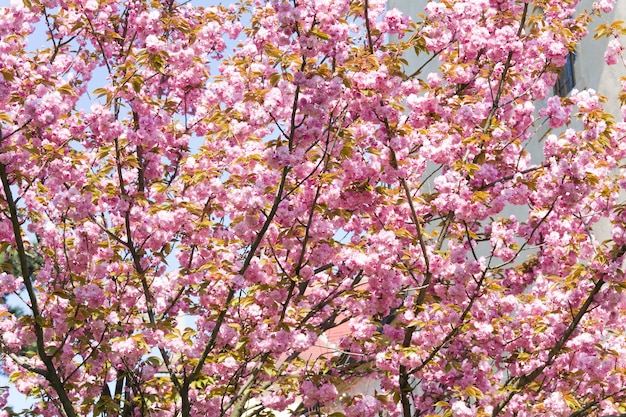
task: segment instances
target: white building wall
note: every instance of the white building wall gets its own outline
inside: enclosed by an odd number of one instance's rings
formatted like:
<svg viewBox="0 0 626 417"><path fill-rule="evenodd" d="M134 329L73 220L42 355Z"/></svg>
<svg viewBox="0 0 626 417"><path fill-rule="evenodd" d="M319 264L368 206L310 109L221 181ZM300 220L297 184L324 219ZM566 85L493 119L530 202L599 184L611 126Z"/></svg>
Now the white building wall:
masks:
<svg viewBox="0 0 626 417"><path fill-rule="evenodd" d="M594 16L594 21L589 30L589 34L578 46L574 63L575 89L579 90L592 89L607 97L606 110L615 116L616 120L621 120L620 106L618 95L621 90L620 77L626 77L626 66L623 62L610 66L606 64L604 56L609 40L608 38L594 39L595 30L598 25L619 20L626 21L626 3L617 1L613 12L600 17ZM549 129L548 123L542 123L540 118L535 128L536 133L533 139L527 144L526 149L531 153L531 162L535 164L541 163L543 158L543 140L547 134L553 133L557 134L564 129L554 131ZM388 0L388 9L396 8L416 21L420 20L419 14L423 14L428 0ZM404 58L409 62L406 73L411 74L431 57L426 54L417 55L410 48ZM526 219L529 211L524 206L508 207L500 216L505 217L515 215L518 220ZM595 233L599 242L610 238L610 225L607 218L596 226ZM429 73L437 71L440 63L437 58L426 64L419 77L425 79ZM594 0L581 0L576 9L582 11L592 9ZM574 119L568 127L579 129L583 126L578 121ZM545 105L544 101L536 103L537 110Z"/></svg>
<svg viewBox="0 0 626 417"><path fill-rule="evenodd" d="M613 12L599 18L594 17L595 21L590 28L589 34L580 44L576 52L575 68L576 84L575 88L579 90L590 88L595 90L609 98L608 110L618 116L620 107L617 97L620 89L618 82L620 76L626 76L625 66L621 64L610 66L605 63L604 56L608 42L608 38L592 39L596 27L600 24L619 20L626 21L626 3L617 1ZM429 0L388 0L388 9L396 8L416 20L418 14L424 13L424 7ZM409 63L407 73L410 73L424 63L428 57L426 55L416 56L411 50L405 57ZM578 10L591 10L594 0L582 0L577 7ZM423 71L423 78L429 73L437 70L438 63L435 59Z"/></svg>

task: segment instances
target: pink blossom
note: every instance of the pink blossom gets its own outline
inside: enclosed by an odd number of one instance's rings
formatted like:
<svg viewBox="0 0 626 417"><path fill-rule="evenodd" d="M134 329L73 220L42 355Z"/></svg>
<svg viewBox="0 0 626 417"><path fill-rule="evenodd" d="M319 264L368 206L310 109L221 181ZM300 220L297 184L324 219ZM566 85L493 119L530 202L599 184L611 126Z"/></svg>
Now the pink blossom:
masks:
<svg viewBox="0 0 626 417"><path fill-rule="evenodd" d="M468 407L464 401L456 401L451 404L452 415L455 417L470 417L475 415L475 410L472 410L472 408Z"/></svg>
<svg viewBox="0 0 626 417"><path fill-rule="evenodd" d="M605 61L608 65L612 65L617 64L619 60L624 49L619 39L615 38L609 41L604 57Z"/></svg>
<svg viewBox="0 0 626 417"><path fill-rule="evenodd" d="M21 287L21 279L17 278L12 275L5 272L0 272L0 294L4 295L18 291Z"/></svg>
<svg viewBox="0 0 626 417"><path fill-rule="evenodd" d="M372 417L377 415L380 411L382 407L381 402L377 399L370 395L365 395L353 398L354 405L349 406L346 410L346 417Z"/></svg>
<svg viewBox="0 0 626 417"><path fill-rule="evenodd" d="M571 100L576 104L581 111L585 112L589 112L600 108L599 100L595 90L591 89L580 91L573 89L570 95Z"/></svg>
<svg viewBox="0 0 626 417"><path fill-rule="evenodd" d="M541 116L545 116L549 117L549 124L551 128L557 128L562 126L569 121L572 106L562 106L561 98L557 96L553 96L548 99L546 108L540 109L539 114Z"/></svg>
<svg viewBox="0 0 626 417"><path fill-rule="evenodd" d="M386 12L384 16L384 20L387 25L389 33L395 33L400 34L408 28L408 17L403 15L402 12L397 9L391 9Z"/></svg>
<svg viewBox="0 0 626 417"><path fill-rule="evenodd" d="M574 48L581 60L593 41L589 22L576 1L531 2L484 0L431 1L406 16L383 0L258 1L205 7L186 2L40 0L34 3L15 1L0 10L0 260L2 372L33 400L32 413L43 416L100 414L101 406L159 417L283 412L356 416L449 415L570 415L577 400L590 414L613 413L626 402L626 356L623 278L626 215L620 195L626 184L626 123L610 114L626 84L618 81L605 98L591 88L552 98L557 71ZM620 61L623 47L613 38L604 57L609 65ZM612 9L614 2L598 1L590 18ZM118 388L107 400L103 386ZM577 75L577 80L591 84L595 78ZM25 256L30 271L20 272Z"/></svg>
<svg viewBox="0 0 626 417"><path fill-rule="evenodd" d="M301 386L304 402L305 405L310 406L327 404L335 400L338 396L338 392L335 386L331 383L323 383L318 386L309 381L304 381Z"/></svg>
<svg viewBox="0 0 626 417"><path fill-rule="evenodd" d="M550 410L551 413L556 416L565 416L571 414L571 408L567 404L562 393L560 392L553 392L544 403L547 410Z"/></svg>
<svg viewBox="0 0 626 417"><path fill-rule="evenodd" d="M613 9L614 5L614 1L612 0L599 0L601 1L594 2L593 5L594 9L596 9L600 10L604 13L610 13Z"/></svg>
<svg viewBox="0 0 626 417"><path fill-rule="evenodd" d="M351 331L353 336L357 339L361 339L363 340L371 338L376 330L376 326L370 323L364 322L360 322L352 321L350 324Z"/></svg>

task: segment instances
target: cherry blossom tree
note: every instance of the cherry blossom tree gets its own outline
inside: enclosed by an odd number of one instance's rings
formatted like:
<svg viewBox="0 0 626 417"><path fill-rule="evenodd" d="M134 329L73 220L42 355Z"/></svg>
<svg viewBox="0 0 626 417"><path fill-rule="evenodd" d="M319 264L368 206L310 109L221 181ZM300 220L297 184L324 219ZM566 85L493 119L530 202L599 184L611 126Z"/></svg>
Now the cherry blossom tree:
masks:
<svg viewBox="0 0 626 417"><path fill-rule="evenodd" d="M12 386L35 402L24 416L268 416L272 415L395 416L599 416L626 412L626 301L623 266L626 249L626 211L619 198L624 179L621 163L626 151L624 115L605 112L605 98L591 90L572 91L568 98L550 96L561 66L597 23L597 37L610 39L605 61L623 66L622 23L606 20L613 3L603 0L583 11L576 0L445 0L428 2L420 16L404 16L381 0L244 0L229 6L202 7L174 0L14 0L0 11L0 249L3 261L0 277L0 362ZM6 388L0 395L0 416L13 415ZM407 68L405 58L417 54L421 68ZM48 36L43 46L31 43L38 30Z"/></svg>

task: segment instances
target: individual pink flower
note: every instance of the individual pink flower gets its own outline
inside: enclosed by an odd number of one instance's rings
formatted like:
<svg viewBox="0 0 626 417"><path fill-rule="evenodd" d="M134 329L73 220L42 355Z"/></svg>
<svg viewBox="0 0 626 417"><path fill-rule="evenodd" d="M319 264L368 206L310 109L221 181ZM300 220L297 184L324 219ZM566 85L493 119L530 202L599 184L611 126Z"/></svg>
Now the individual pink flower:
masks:
<svg viewBox="0 0 626 417"><path fill-rule="evenodd" d="M373 417L377 415L382 408L381 402L377 399L370 395L363 395L352 398L353 404L346 409L346 417Z"/></svg>
<svg viewBox="0 0 626 417"><path fill-rule="evenodd" d="M608 65L613 65L618 63L619 59L621 59L621 55L624 50L624 48L621 44L620 40L617 38L615 38L610 40L608 44L607 49L604 55L605 61Z"/></svg>
<svg viewBox="0 0 626 417"><path fill-rule="evenodd" d="M301 389L303 396L303 401L306 406L324 405L333 402L337 398L338 394L337 388L331 382L326 382L319 385L315 385L309 380L302 382Z"/></svg>
<svg viewBox="0 0 626 417"><path fill-rule="evenodd" d="M572 105L563 106L562 102L561 97L557 96L553 96L548 99L547 103L547 107L540 109L539 114L541 116L547 116L549 119L549 126L552 128L558 128L564 126L569 120L571 115Z"/></svg>
<svg viewBox="0 0 626 417"><path fill-rule="evenodd" d="M451 409L453 417L470 417L475 415L475 410L467 406L466 402L457 400L451 404Z"/></svg>
<svg viewBox="0 0 626 417"><path fill-rule="evenodd" d="M408 17L402 14L402 12L397 9L390 9L385 13L384 17L384 21L387 25L388 29L388 33L400 34L408 28Z"/></svg>
<svg viewBox="0 0 626 417"><path fill-rule="evenodd" d="M12 275L5 272L0 272L0 295L4 295L15 292L19 290L21 286L21 278L17 278Z"/></svg>
<svg viewBox="0 0 626 417"><path fill-rule="evenodd" d="M563 395L561 392L557 391L550 394L548 398L544 401L544 405L551 415L558 416L565 416L570 415L572 410L567 404Z"/></svg>
<svg viewBox="0 0 626 417"><path fill-rule="evenodd" d="M593 3L593 8L599 10L600 10L605 13L609 13L613 10L614 4L614 0L601 0Z"/></svg>

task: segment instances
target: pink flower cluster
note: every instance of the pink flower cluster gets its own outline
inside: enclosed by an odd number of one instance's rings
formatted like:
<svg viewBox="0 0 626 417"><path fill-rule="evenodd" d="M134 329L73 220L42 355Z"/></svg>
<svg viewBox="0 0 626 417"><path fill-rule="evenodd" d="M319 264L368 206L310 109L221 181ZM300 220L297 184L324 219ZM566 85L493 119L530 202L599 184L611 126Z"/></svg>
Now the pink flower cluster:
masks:
<svg viewBox="0 0 626 417"><path fill-rule="evenodd" d="M568 55L588 34L592 17L612 10L613 2L599 0L589 14L580 14L578 1L455 0L427 2L422 16L406 16L381 0L254 1L206 8L183 2L31 0L0 9L0 275L0 365L14 387L33 399L32 413L45 416L118 414L166 417L269 414L276 412L362 417L383 415L522 416L598 415L626 408L626 324L623 262L626 257L626 211L619 199L625 184L626 122L607 110L616 106L592 89L573 90L567 98L548 96ZM624 48L613 38L604 57L608 65L619 62ZM33 31L47 30L48 41L38 50L27 46ZM541 139L536 136L544 123L552 130ZM2 390L0 408L12 402Z"/></svg>

